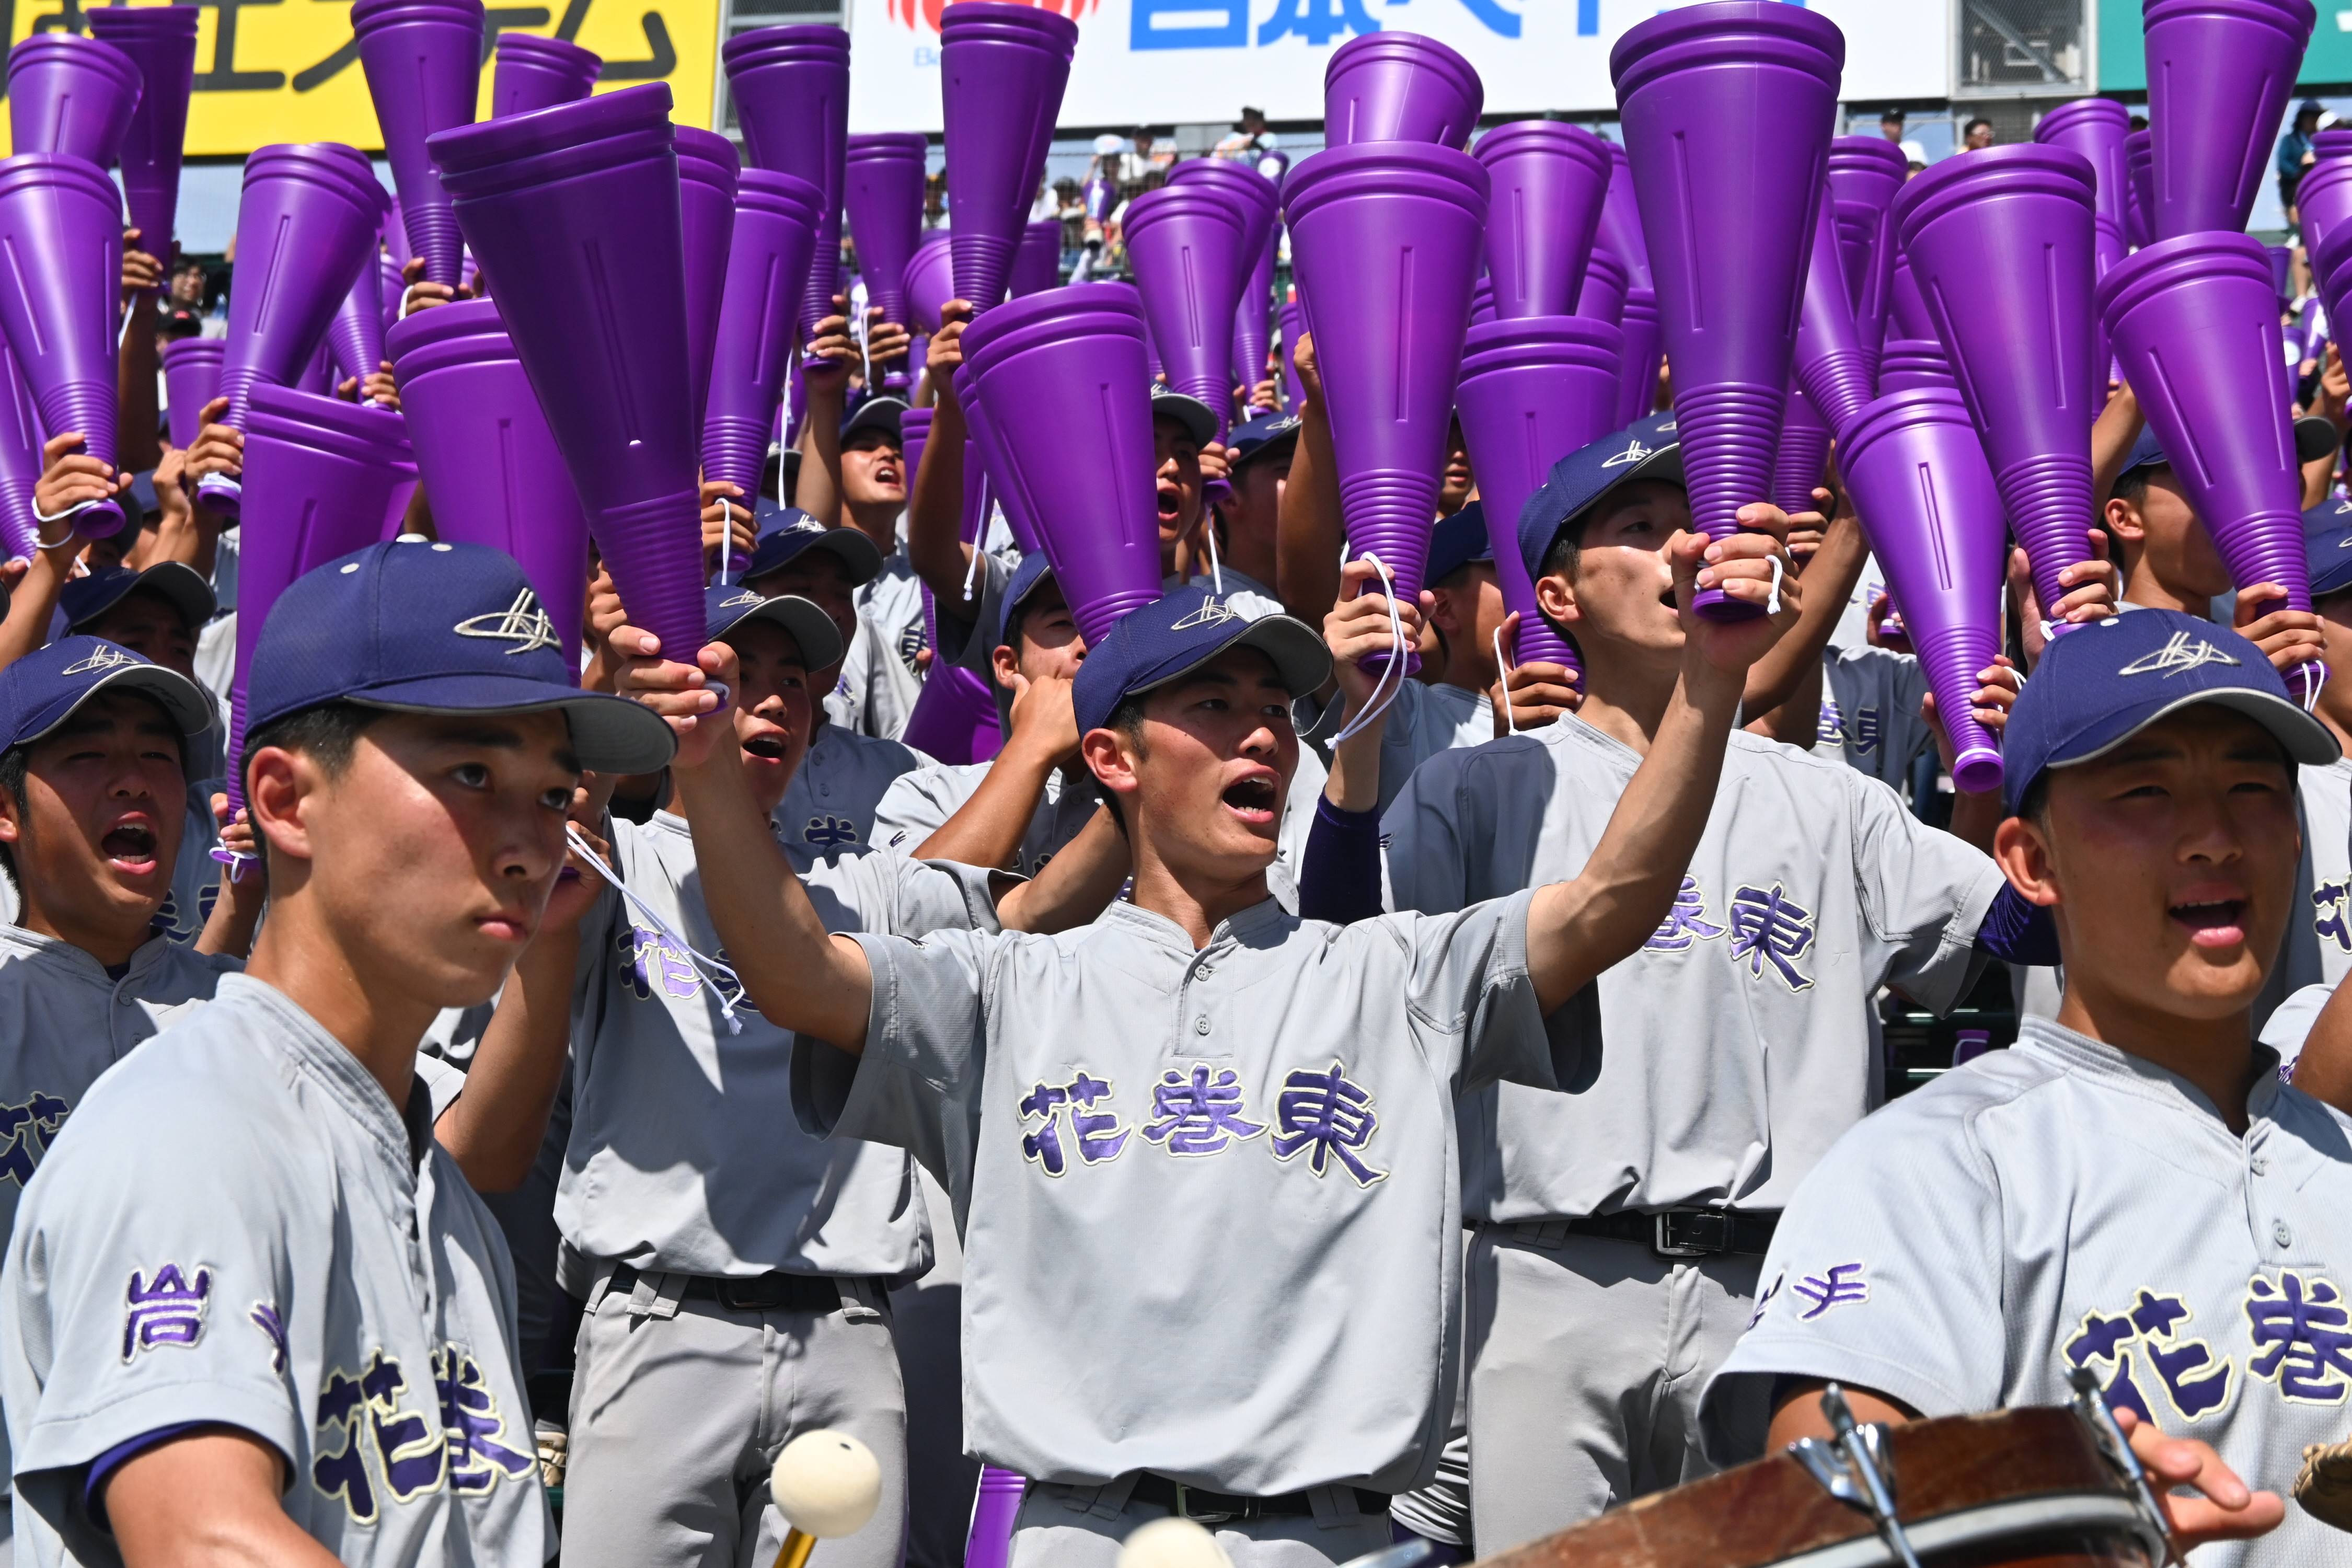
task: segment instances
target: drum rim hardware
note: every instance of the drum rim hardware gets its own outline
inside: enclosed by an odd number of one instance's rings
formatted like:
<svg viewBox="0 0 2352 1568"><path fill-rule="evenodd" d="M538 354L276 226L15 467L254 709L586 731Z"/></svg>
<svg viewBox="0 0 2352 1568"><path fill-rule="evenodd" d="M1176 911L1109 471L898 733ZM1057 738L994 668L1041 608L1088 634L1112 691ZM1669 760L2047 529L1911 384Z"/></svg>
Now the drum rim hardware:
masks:
<svg viewBox="0 0 2352 1568"><path fill-rule="evenodd" d="M1821 1408L1834 1435L1828 1442L1808 1436L1790 1444L1789 1451L1832 1498L1870 1515L1881 1538L1902 1568L1920 1568L1919 1561L1896 1515L1891 1473L1883 1447L1885 1428L1882 1424L1857 1424L1838 1383L1829 1382L1820 1398Z"/></svg>
<svg viewBox="0 0 2352 1568"><path fill-rule="evenodd" d="M2074 1407L2091 1431L2102 1454L2129 1484L2143 1524L2159 1548L2158 1563L2167 1565L2185 1565L2185 1560L2146 1472L2116 1418L2094 1372L2080 1366L2068 1369L2068 1381L2074 1393Z"/></svg>

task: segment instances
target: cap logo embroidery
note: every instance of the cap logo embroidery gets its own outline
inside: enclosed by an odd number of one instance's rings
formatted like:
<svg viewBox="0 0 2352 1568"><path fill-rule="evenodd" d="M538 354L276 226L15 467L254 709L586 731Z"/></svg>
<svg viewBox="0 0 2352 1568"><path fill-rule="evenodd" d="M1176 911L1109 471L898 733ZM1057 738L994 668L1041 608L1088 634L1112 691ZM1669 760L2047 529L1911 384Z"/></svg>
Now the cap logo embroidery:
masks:
<svg viewBox="0 0 2352 1568"><path fill-rule="evenodd" d="M68 676L96 673L143 662L137 656L112 645L102 643L89 654L66 668L60 673Z"/></svg>
<svg viewBox="0 0 2352 1568"><path fill-rule="evenodd" d="M746 590L722 602L720 607L730 609L740 607L755 606L765 602L763 595Z"/></svg>
<svg viewBox="0 0 2352 1568"><path fill-rule="evenodd" d="M1171 630L1182 630L1216 625L1242 617L1240 613L1211 595L1204 598L1203 603L1193 611L1171 625Z"/></svg>
<svg viewBox="0 0 2352 1568"><path fill-rule="evenodd" d="M2123 667L2117 673L2123 677L2160 672L2168 677L2212 664L2237 666L2242 661L2201 638L2193 638L2189 632L2176 632L2162 647Z"/></svg>
<svg viewBox="0 0 2352 1568"><path fill-rule="evenodd" d="M1636 438L1630 441L1628 447L1624 451L1603 460L1601 466L1604 468L1638 463L1652 455L1652 449L1647 447Z"/></svg>
<svg viewBox="0 0 2352 1568"><path fill-rule="evenodd" d="M506 652L510 657L560 645L551 622L531 590L526 586L504 611L482 613L457 623L452 629L458 636L515 643Z"/></svg>

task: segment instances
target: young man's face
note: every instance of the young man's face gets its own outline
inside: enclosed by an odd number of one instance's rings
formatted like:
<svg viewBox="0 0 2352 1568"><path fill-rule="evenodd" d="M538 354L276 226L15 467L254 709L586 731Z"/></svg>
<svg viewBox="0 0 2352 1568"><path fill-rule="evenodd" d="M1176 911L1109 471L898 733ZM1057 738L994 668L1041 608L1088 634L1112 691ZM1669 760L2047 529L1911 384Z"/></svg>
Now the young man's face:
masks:
<svg viewBox="0 0 2352 1568"><path fill-rule="evenodd" d="M857 627L855 584L839 557L829 549L809 547L782 567L749 581L748 585L765 596L796 595L809 599L825 612L839 631L845 651L853 644ZM830 668L810 672L809 686L820 700L837 684L842 661L836 660Z"/></svg>
<svg viewBox="0 0 2352 1568"><path fill-rule="evenodd" d="M106 691L85 702L64 725L29 747L24 801L16 802L0 790L0 842L7 842L26 893L58 926L132 932L152 922L170 891L185 822L186 791L180 732L160 705L128 691Z"/></svg>
<svg viewBox="0 0 2352 1568"><path fill-rule="evenodd" d="M582 772L561 712L465 715L385 713L362 732L345 771L331 778L310 759L291 753L291 766L307 785L289 815L263 823L276 852L294 848L307 863L307 892L350 956L367 955L408 992L439 1007L473 1005L494 995L536 930L565 857L565 818Z"/></svg>
<svg viewBox="0 0 2352 1568"><path fill-rule="evenodd" d="M2138 503L2110 501L2106 517L2129 548L2137 547L2138 558L2131 563L2134 573L2147 572L2176 596L2209 599L2230 592L2234 584L2207 530L2167 466L2151 469Z"/></svg>
<svg viewBox="0 0 2352 1568"><path fill-rule="evenodd" d="M1676 533L1691 526L1687 498L1681 485L1639 479L1619 488L1584 528L1575 574L1551 574L1538 584L1538 596L1549 615L1573 630L1589 663L1604 663L1617 649L1634 658L1678 658L1684 639L1665 546Z"/></svg>
<svg viewBox="0 0 2352 1568"><path fill-rule="evenodd" d="M906 481L899 443L886 431L871 428L856 432L841 451L844 496L850 506L904 506L906 499Z"/></svg>
<svg viewBox="0 0 2352 1568"><path fill-rule="evenodd" d="M1474 479L1464 436L1457 418L1450 426L1438 505L1440 515L1450 515L1464 505L1471 493Z"/></svg>
<svg viewBox="0 0 2352 1568"><path fill-rule="evenodd" d="M2314 609L2322 618L2326 645L2326 654L2331 673L2321 692L2316 707L2323 715L2340 728L2352 731L2352 587L2315 599Z"/></svg>
<svg viewBox="0 0 2352 1568"><path fill-rule="evenodd" d="M1154 418L1158 524L1165 570L1172 570L1172 552L1177 542L1191 531L1200 519L1202 489L1199 444L1181 422L1164 415Z"/></svg>
<svg viewBox="0 0 2352 1568"><path fill-rule="evenodd" d="M2294 773L2277 742L2253 721L2219 706L2200 703L2144 730L2102 758L2052 771L2042 821L2003 823L1998 843L2004 868L2024 892L2052 895L2069 979L2180 1018L2220 1019L2250 1006L2274 963L2290 915L2300 849Z"/></svg>
<svg viewBox="0 0 2352 1568"><path fill-rule="evenodd" d="M1024 679L1075 679L1087 648L1057 584L1049 581L1038 584L1022 607L1015 640L1018 646L1001 645L992 652L998 683L1012 690L1011 676L1017 672Z"/></svg>
<svg viewBox="0 0 2352 1568"><path fill-rule="evenodd" d="M1435 601L1432 619L1450 645L1469 647L1489 656L1507 614L1495 567L1489 563L1473 562L1455 571L1432 589Z"/></svg>
<svg viewBox="0 0 2352 1568"><path fill-rule="evenodd" d="M1291 697L1270 659L1254 648L1236 648L1172 684L1146 694L1140 742L1119 736L1132 766L1136 788L1121 800L1130 823L1149 820L1171 868L1214 879L1239 880L1261 871L1274 860L1288 784L1297 764L1299 743L1291 721Z"/></svg>
<svg viewBox="0 0 2352 1568"><path fill-rule="evenodd" d="M739 655L740 684L731 707L735 729L754 796L763 815L775 810L807 751L811 729L812 705L807 675L797 643L781 627L769 622L755 622L738 629L728 640Z"/></svg>
<svg viewBox="0 0 2352 1568"><path fill-rule="evenodd" d="M204 274L198 268L186 268L173 274L171 283L171 297L177 303L193 306L201 304L204 284Z"/></svg>
<svg viewBox="0 0 2352 1568"><path fill-rule="evenodd" d="M197 637L173 604L160 594L147 589L134 589L100 616L76 629L78 635L94 635L142 655L151 661L194 680Z"/></svg>

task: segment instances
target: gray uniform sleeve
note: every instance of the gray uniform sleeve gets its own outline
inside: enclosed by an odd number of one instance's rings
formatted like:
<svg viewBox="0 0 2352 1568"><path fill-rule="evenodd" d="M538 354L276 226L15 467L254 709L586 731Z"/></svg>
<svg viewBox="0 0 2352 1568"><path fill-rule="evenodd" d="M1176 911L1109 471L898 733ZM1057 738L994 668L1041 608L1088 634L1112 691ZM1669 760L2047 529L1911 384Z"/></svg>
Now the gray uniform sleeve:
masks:
<svg viewBox="0 0 2352 1568"><path fill-rule="evenodd" d="M1956 1093L1949 1110L1928 1100L1932 1086L1895 1113L1870 1118L1841 1140L1800 1186L1780 1222L1764 1264L1751 1323L1703 1395L1702 1426L1710 1454L1724 1464L1759 1457L1774 1381L1782 1376L1831 1379L1890 1396L1928 1418L1999 1406L2007 1356L2002 1317L2004 1274L2000 1195L1994 1169L1958 1108L1973 1102Z"/></svg>
<svg viewBox="0 0 2352 1568"><path fill-rule="evenodd" d="M961 1215L969 1189L986 1060L984 982L998 938L979 931L942 930L914 940L876 933L855 933L869 962L873 992L864 1051L856 1058L804 1036L799 1037L793 1067L795 1110L804 1129L816 1135L876 1142L906 1149L950 1190Z"/></svg>
<svg viewBox="0 0 2352 1568"><path fill-rule="evenodd" d="M899 775L892 782L877 808L872 841L876 847L896 855L910 855L941 826L961 803L950 801L941 787L948 782L943 764L936 764Z"/></svg>
<svg viewBox="0 0 2352 1568"><path fill-rule="evenodd" d="M1571 1004L1551 1021L1541 1014L1528 966L1528 931L1533 889L1446 915L1423 917L1413 923L1407 1002L1419 1016L1463 1040L1456 1086L1466 1090L1503 1079L1552 1090L1568 1075L1575 1049Z"/></svg>
<svg viewBox="0 0 2352 1568"><path fill-rule="evenodd" d="M1950 835L1917 821L1889 788L1848 771L1843 777L1853 802L1851 814L1856 896L1873 952L1865 956L1864 973L1877 973L1881 984L1895 985L1918 1005L1939 1016L1964 996L1986 960L1974 947L1977 931L2005 879L1989 858Z"/></svg>

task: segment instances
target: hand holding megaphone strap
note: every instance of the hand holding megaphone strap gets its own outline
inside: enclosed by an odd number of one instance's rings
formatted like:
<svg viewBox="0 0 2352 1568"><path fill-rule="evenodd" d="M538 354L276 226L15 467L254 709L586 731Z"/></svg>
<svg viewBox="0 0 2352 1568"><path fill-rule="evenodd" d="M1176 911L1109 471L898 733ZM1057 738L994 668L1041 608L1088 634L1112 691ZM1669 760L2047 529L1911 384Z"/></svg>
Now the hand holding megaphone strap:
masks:
<svg viewBox="0 0 2352 1568"><path fill-rule="evenodd" d="M651 908L612 871L587 843L575 824L566 824L566 842L583 862L614 889L631 908L652 922L663 938L683 955L719 1000L723 1019L730 1035L742 1033L733 997L719 977L734 985L737 995L743 990L737 972L724 963L698 952L679 935L658 911Z"/></svg>
<svg viewBox="0 0 2352 1568"><path fill-rule="evenodd" d="M1393 651L1362 711L1330 739L1334 746L1354 736L1385 713L1402 689L1409 654L1394 597L1394 575L1375 552L1367 550L1360 558L1370 563L1381 575L1391 633ZM1397 678L1393 689L1390 683L1391 675Z"/></svg>
<svg viewBox="0 0 2352 1568"><path fill-rule="evenodd" d="M1505 662L1499 625L1491 633L1499 678L1498 683L1502 697L1508 732L1515 735L1517 731L1508 689L1510 667Z"/></svg>

